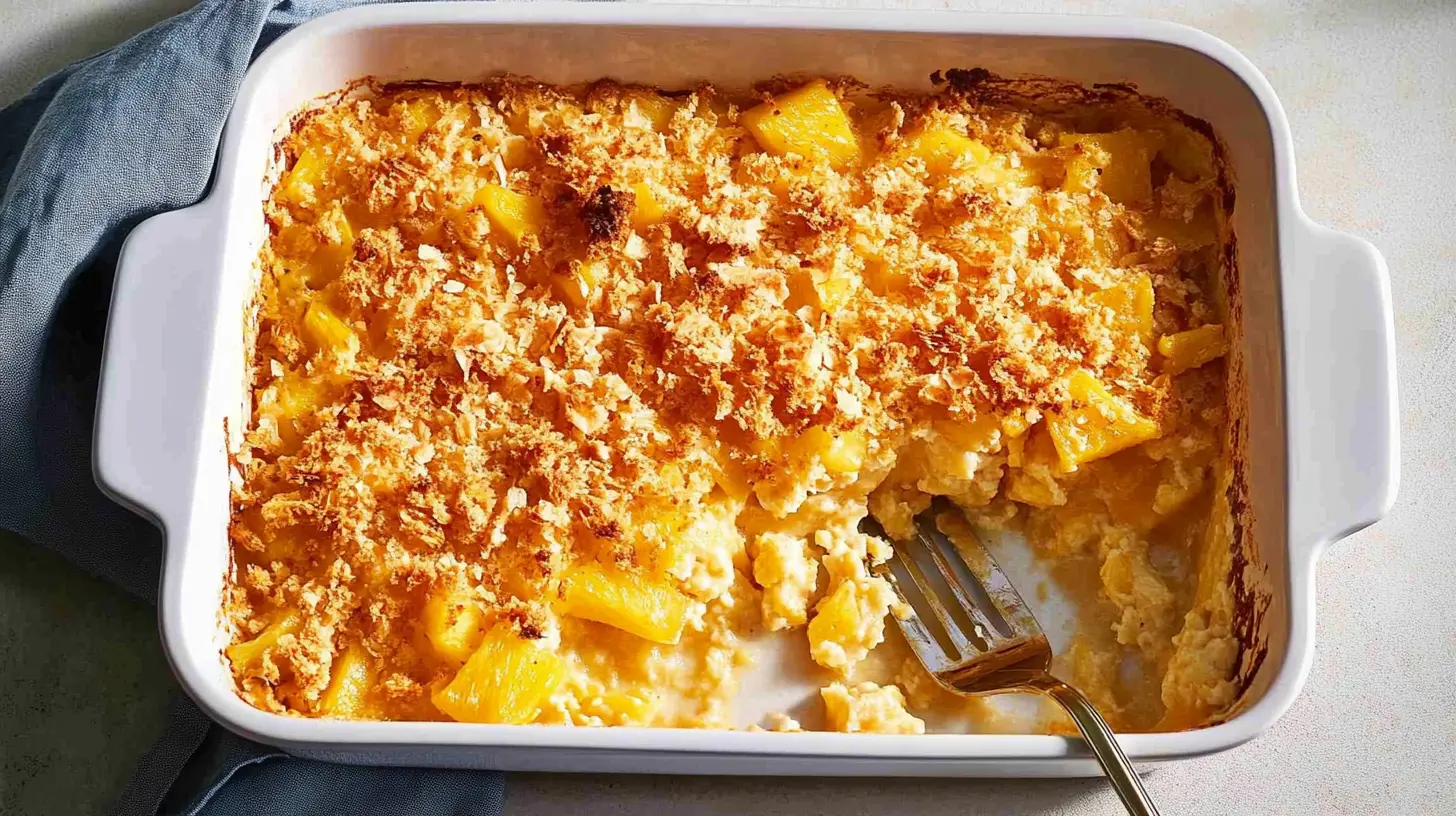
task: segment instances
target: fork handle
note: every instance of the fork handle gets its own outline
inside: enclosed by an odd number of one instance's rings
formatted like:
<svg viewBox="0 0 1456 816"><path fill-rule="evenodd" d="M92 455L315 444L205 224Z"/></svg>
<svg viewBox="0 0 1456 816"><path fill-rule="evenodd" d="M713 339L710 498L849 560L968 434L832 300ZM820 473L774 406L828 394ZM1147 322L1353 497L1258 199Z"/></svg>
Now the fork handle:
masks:
<svg viewBox="0 0 1456 816"><path fill-rule="evenodd" d="M1158 816L1158 812L1131 763L1119 745L1112 730L1091 703L1083 694L1064 682L1049 677L1035 687L1055 699L1069 714L1089 746L1128 813L1134 816Z"/></svg>

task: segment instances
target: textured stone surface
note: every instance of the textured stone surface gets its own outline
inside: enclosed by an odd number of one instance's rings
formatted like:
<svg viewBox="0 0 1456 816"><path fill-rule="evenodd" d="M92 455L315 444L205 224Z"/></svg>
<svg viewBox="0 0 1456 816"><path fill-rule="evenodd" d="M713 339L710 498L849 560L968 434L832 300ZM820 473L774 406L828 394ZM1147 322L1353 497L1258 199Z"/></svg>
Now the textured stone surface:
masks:
<svg viewBox="0 0 1456 816"><path fill-rule="evenodd" d="M174 685L157 638L154 609L102 581L81 574L57 556L0 533L0 813L27 814L105 812L124 787L137 760L161 731Z"/></svg>
<svg viewBox="0 0 1456 816"><path fill-rule="evenodd" d="M1431 814L1456 812L1456 706L1449 692L1456 637L1456 498L1451 464L1456 403L1456 195L1456 44L1456 5L1446 2L1330 0L1326 2L956 2L836 2L823 5L1120 13L1169 19L1206 29L1242 50L1269 76L1290 116L1296 143L1301 197L1312 218L1374 240L1390 263L1397 314L1404 476L1399 502L1388 520L1328 551L1318 567L1318 646L1310 682L1288 715L1262 739L1223 755L1163 769L1149 777L1149 787L1168 814L1264 814L1287 813ZM4 539L0 551L0 812L87 812L113 795L162 717L169 686L149 611L58 563ZM735 779L513 775L507 807L516 814L599 813L738 813L1121 814L1122 810L1101 781ZM0 4L0 99L9 99L46 72L109 43L180 4L182 0L11 0Z"/></svg>

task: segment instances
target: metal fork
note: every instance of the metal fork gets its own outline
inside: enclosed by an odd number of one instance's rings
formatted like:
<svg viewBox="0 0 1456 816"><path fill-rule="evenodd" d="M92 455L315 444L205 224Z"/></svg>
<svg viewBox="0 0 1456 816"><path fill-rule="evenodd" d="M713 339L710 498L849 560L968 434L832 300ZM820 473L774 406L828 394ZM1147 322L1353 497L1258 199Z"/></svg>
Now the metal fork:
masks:
<svg viewBox="0 0 1456 816"><path fill-rule="evenodd" d="M1083 694L1050 674L1052 650L1036 619L983 544L948 500L937 499L932 508L916 517L916 536L914 541L894 541L894 557L872 570L890 582L902 601L914 609L929 609L933 619L927 622L918 613L903 619L893 615L911 647L930 674L942 685L957 693L975 695L1014 691L1037 691L1049 696L1067 710L1128 812L1137 816L1157 816L1156 809L1110 727ZM938 527L937 518L955 527L960 547ZM871 521L866 532L886 537L883 530ZM922 604L906 592L908 580Z"/></svg>

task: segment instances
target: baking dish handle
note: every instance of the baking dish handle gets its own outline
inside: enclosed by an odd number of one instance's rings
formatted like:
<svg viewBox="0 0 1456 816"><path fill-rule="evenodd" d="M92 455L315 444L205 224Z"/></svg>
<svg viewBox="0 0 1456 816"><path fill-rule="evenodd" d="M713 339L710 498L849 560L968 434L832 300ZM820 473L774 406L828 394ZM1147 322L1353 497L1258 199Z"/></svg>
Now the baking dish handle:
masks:
<svg viewBox="0 0 1456 816"><path fill-rule="evenodd" d="M1291 457L1289 465L1290 529L1294 546L1307 548L1313 558L1328 544L1376 522L1392 508L1398 484L1399 452L1394 331L1389 275L1382 255L1367 240L1321 226L1303 217L1293 245L1291 276L1284 292L1288 422Z"/></svg>
<svg viewBox="0 0 1456 816"><path fill-rule="evenodd" d="M220 242L205 204L158 215L139 224L128 236L121 251L110 304L97 405L93 467L98 485L116 500L163 526L183 522L193 488L211 347L217 276L209 273L222 261Z"/></svg>

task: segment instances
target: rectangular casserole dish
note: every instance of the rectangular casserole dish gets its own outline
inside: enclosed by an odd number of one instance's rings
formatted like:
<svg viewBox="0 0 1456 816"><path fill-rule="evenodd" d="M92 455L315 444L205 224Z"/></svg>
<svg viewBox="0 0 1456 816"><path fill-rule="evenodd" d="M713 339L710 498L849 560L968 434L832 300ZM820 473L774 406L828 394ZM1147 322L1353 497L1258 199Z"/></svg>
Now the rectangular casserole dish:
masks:
<svg viewBox="0 0 1456 816"><path fill-rule="evenodd" d="M521 770L768 774L1058 776L1095 774L1098 767L1077 741L1054 736L797 734L317 720L277 716L254 709L236 696L220 652L227 640L218 612L228 564L229 454L248 421L243 316L257 280L256 257L267 230L261 213L279 129L305 103L367 76L387 80L475 80L506 71L561 83L608 77L672 88L707 79L732 88L775 74L851 75L871 84L924 90L936 69L979 66L1003 75L1043 75L1084 83L1130 83L1211 124L1226 139L1236 184L1237 279L1229 286L1243 310L1236 358L1242 361L1244 464L1248 507L1235 558L1242 698L1221 722L1193 732L1124 735L1123 746L1140 763L1178 760L1231 748L1271 726L1295 698L1312 662L1314 563L1324 546L1377 520L1393 503L1397 474L1393 331L1387 273L1380 255L1366 241L1313 225L1298 208L1288 123L1266 80L1230 46L1201 32L1166 23L1081 17L576 4L444 4L365 7L326 16L281 38L250 69L224 132L212 193L196 206L150 219L135 230L124 247L113 297L97 420L96 475L104 490L162 526L167 541L159 608L164 645L181 683L211 716L238 733L310 758L348 762Z"/></svg>

